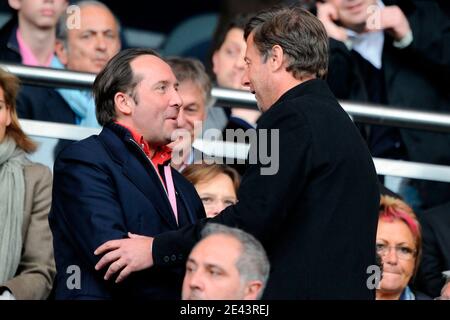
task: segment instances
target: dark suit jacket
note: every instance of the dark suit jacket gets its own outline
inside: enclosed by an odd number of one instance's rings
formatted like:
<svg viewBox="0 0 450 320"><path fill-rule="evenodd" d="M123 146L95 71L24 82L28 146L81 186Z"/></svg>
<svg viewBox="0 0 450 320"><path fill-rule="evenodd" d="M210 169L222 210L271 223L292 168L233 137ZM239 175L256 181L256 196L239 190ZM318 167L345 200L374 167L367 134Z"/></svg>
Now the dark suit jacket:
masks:
<svg viewBox="0 0 450 320"><path fill-rule="evenodd" d="M410 46L402 50L398 50L392 46L392 40L388 36L383 53L383 64L385 68L385 80L389 104L402 107L441 112L450 112L450 91L447 86L450 80L450 21L434 1L410 1L388 0L386 4L398 4L405 13L412 29L414 40ZM447 150L450 143L450 134L437 133L417 130L401 129L401 134L411 161L450 165L450 156ZM450 189L447 183L420 181L416 182L422 201L422 209L428 209L447 202L450 197Z"/></svg>
<svg viewBox="0 0 450 320"><path fill-rule="evenodd" d="M17 111L19 118L35 120L61 123L76 124L76 115L62 96L55 90L51 88L33 86L29 85L24 85L21 88L16 100L17 104ZM59 140L58 144L56 145L54 153L56 157L59 153L62 150L73 142L72 140Z"/></svg>
<svg viewBox="0 0 450 320"><path fill-rule="evenodd" d="M379 203L379 190L377 178L370 154L360 134L348 116L340 106L324 81L320 80L310 80L289 90L259 119L258 133L262 134L265 130L279 129L279 143L273 142L271 152L277 152L272 148L279 147L278 172L273 175L261 175L262 163L250 164L243 178L238 195L239 201L236 205L227 208L215 218L204 220L179 232L164 233L154 238L153 255L156 266L172 265L171 261L164 261L163 257L169 255L187 254L199 236L200 231L207 220L241 228L257 237L266 249L271 263L271 272L264 297L270 299L373 299L376 295L367 288L367 266L376 264L375 245ZM257 146L252 144L249 155L256 151Z"/></svg>
<svg viewBox="0 0 450 320"><path fill-rule="evenodd" d="M421 0L383 0L385 5L398 5L404 13L408 20L413 34L413 41L407 48L399 49L393 46L394 39L386 32L382 56L382 69L387 98L387 104L399 108L414 109L437 112L450 112L450 91L447 86L450 80L450 21L435 1ZM446 152L450 143L450 134L422 131L424 130L400 129L401 138L406 148L407 160L420 162L450 165L450 153ZM329 81L334 92L344 99L346 94L350 100L364 101L367 96L367 88L361 88L361 70L353 63L352 58L344 53L345 49L343 45L337 45L335 41L331 41L330 77ZM428 208L445 203L450 196L450 189L446 183L416 182L423 202L423 208Z"/></svg>
<svg viewBox="0 0 450 320"><path fill-rule="evenodd" d="M19 118L35 120L46 121L61 123L76 124L76 115L61 95L55 89L49 88L26 85L21 87L21 89L17 97L17 111Z"/></svg>
<svg viewBox="0 0 450 320"><path fill-rule="evenodd" d="M450 202L444 205L422 213L419 217L422 226L423 242L423 254L416 280L416 286L422 291L432 297L436 297L440 295L441 290L445 282L441 272L450 270Z"/></svg>
<svg viewBox="0 0 450 320"><path fill-rule="evenodd" d="M0 30L0 62L17 63L21 64L22 60L16 35L18 23L17 17L16 15L6 23Z"/></svg>
<svg viewBox="0 0 450 320"><path fill-rule="evenodd" d="M178 228L167 197L158 177L145 155L133 141L129 132L123 127L113 124L105 127L100 134L72 144L61 152L55 163L54 170L53 199L49 220L54 239L55 259L57 268L56 289L56 299L179 299L181 295L181 284L184 271L182 267L169 269L153 268L132 274L123 284L115 285L112 281L106 282L102 278L106 270L95 271L94 266L100 259L92 253L100 245L108 240L126 238L128 232L149 236L153 236ZM190 224L205 216L203 206L193 186L176 171L172 170L179 205L184 205ZM67 270L73 264L81 269L81 288L70 290L67 286L71 274ZM165 257L170 260L184 260L184 256L178 254Z"/></svg>

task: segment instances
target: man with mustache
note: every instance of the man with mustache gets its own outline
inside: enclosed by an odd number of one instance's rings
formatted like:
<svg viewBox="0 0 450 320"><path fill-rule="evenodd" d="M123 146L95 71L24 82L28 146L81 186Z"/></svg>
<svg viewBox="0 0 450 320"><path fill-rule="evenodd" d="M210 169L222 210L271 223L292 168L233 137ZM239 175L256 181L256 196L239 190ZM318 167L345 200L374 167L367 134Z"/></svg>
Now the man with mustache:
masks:
<svg viewBox="0 0 450 320"><path fill-rule="evenodd" d="M126 281L119 284L114 280L104 281L104 272L94 268L100 258L94 255L94 250L105 241L118 238L127 240L127 247L135 249L145 249L138 235L155 236L163 232L176 230L205 216L203 205L193 186L174 169L170 167L171 151L167 146L172 140L177 124L177 117L183 102L178 93L178 82L169 65L165 62L152 49L129 49L121 52L112 59L96 78L94 86L97 120L104 127L100 134L72 144L60 153L54 165L53 200L49 220L54 239L55 259L57 269L56 284L56 299L179 299L183 276L183 267L164 269L155 268L136 273ZM66 272L70 266L77 266L79 271L79 285L71 283L71 274ZM112 267L121 270L130 260L117 259ZM181 261L187 258L181 254L166 256L169 261Z"/></svg>

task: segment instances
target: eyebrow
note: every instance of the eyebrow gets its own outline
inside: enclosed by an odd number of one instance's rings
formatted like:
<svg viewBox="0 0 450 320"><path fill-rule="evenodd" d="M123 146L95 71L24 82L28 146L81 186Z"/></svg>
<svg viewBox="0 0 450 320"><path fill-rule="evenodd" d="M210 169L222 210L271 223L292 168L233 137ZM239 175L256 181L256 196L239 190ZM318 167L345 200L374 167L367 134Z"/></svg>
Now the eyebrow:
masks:
<svg viewBox="0 0 450 320"><path fill-rule="evenodd" d="M154 87L161 85L170 85L171 83L171 81L167 80L161 80L154 84ZM178 81L174 83L173 82L173 86L177 88L179 87L179 83Z"/></svg>
<svg viewBox="0 0 450 320"><path fill-rule="evenodd" d="M225 269L218 265L217 264L205 263L205 268L208 269L212 269L212 268L220 270L220 272L227 274L225 273L227 273Z"/></svg>
<svg viewBox="0 0 450 320"><path fill-rule="evenodd" d="M215 198L216 195L212 193L204 192L206 193L201 193L201 196L214 196Z"/></svg>
<svg viewBox="0 0 450 320"><path fill-rule="evenodd" d="M116 33L118 32L113 29L110 28L106 29L100 29L102 30L90 29L82 30L81 33L107 33L109 32Z"/></svg>
<svg viewBox="0 0 450 320"><path fill-rule="evenodd" d="M410 244L406 242L403 241L395 244L397 246L401 245L405 245L410 246ZM379 241L387 243L390 242L383 239L378 239L380 240L376 240ZM414 245L413 243L412 245Z"/></svg>

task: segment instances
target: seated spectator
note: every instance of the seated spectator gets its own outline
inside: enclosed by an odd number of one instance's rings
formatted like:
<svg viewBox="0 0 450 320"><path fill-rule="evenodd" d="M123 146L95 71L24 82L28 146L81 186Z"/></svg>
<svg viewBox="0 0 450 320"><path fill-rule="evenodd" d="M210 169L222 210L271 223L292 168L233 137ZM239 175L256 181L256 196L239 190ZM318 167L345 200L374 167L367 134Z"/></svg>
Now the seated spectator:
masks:
<svg viewBox="0 0 450 320"><path fill-rule="evenodd" d="M176 57L166 58L166 61L171 67L179 83L178 92L183 102L178 115L178 128L183 130L178 140L170 145L174 150L174 155L179 155L178 158L173 157L172 164L177 170L181 171L189 164L202 162L203 156L199 150L195 150L192 146L194 141L201 133L203 123L207 116L209 107L212 102L211 93L212 83L201 62L195 59Z"/></svg>
<svg viewBox="0 0 450 320"><path fill-rule="evenodd" d="M118 21L110 10L103 3L95 1L82 1L75 3L80 9L80 28L68 28L67 24L68 14L62 15L57 25L57 40L55 48L57 57L53 59L51 66L55 68L64 68L68 70L98 74L110 59L120 50L119 26ZM20 118L80 125L88 127L100 127L97 121L95 113L95 105L91 90L81 89L47 88L32 86L23 86L17 100L18 114ZM53 167L54 157L72 141L63 140L57 141L47 138L38 138L37 140L41 145L37 152L32 159Z"/></svg>
<svg viewBox="0 0 450 320"><path fill-rule="evenodd" d="M377 234L377 254L381 257L383 265L383 273L379 288L376 292L376 300L421 300L429 298L418 292L414 293L409 286L419 266L422 249L422 238L420 225L413 211L407 204L400 200L389 196L383 195L380 200L380 211Z"/></svg>
<svg viewBox="0 0 450 320"><path fill-rule="evenodd" d="M64 67L68 70L95 73L99 73L110 59L120 50L119 26L118 21L110 10L102 3L95 1L81 1L75 4L80 7L80 28L68 28L67 23L67 14L62 15L57 26L57 40L55 48L58 59L52 60L52 67L60 68ZM20 118L75 124L91 127L99 127L95 114L95 104L90 90L58 89L43 88L27 86L23 88L18 98L18 113Z"/></svg>
<svg viewBox="0 0 450 320"><path fill-rule="evenodd" d="M450 203L446 204L424 212L419 215L419 219L421 223L423 232L423 255L421 264L418 273L416 281L416 286L422 291L432 297L436 297L440 294L441 290L445 283L442 273L446 271L450 271Z"/></svg>
<svg viewBox="0 0 450 320"><path fill-rule="evenodd" d="M12 18L0 31L0 61L18 63L33 66L50 66L52 60L54 56L55 36L56 22L67 6L67 0L56 0L52 1L42 0L8 0L10 7L16 11Z"/></svg>
<svg viewBox="0 0 450 320"><path fill-rule="evenodd" d="M253 300L260 299L269 276L270 265L264 249L258 240L251 235L239 229L233 228L218 224L208 223L202 231L202 238L192 250L186 264L186 273L183 284L182 295L183 300Z"/></svg>
<svg viewBox="0 0 450 320"><path fill-rule="evenodd" d="M213 217L220 213L224 209L229 206L237 203L237 193L240 183L240 178L238 172L234 169L226 165L215 164L211 165L205 164L195 164L187 167L182 173L186 179L190 181L194 186L201 199L204 206L207 217Z"/></svg>
<svg viewBox="0 0 450 320"><path fill-rule="evenodd" d="M224 88L242 90L248 91L248 87L243 86L241 81L244 74L245 66L244 58L246 47L246 43L244 39L244 28L247 21L251 16L250 14L241 14L236 16L225 25L219 25L214 35L211 49L212 55L212 73L218 86ZM261 113L259 111L240 108L224 109L216 107L210 110L207 121L206 128L215 128L221 130L225 128L236 129L240 128L245 129L254 127Z"/></svg>
<svg viewBox="0 0 450 320"><path fill-rule="evenodd" d="M330 42L332 54L336 43L340 42L340 52L351 60L346 66L355 70L344 70L344 63L334 69L334 77L337 71L342 74L342 83L362 92L347 94L350 99L366 96L367 101L372 103L426 111L446 112L450 103L450 97L446 84L450 78L450 21L440 8L436 1L362 0L356 5L353 0L328 0L317 3L317 15L324 25L329 36L335 40ZM450 154L446 151L450 141L450 134L409 129L373 125L365 127L362 132L365 136L372 155L378 157L447 165L450 165ZM418 212L447 202L450 197L450 188L447 183L404 179L400 185L399 193ZM355 73L362 78L362 86L354 85L348 81L348 73ZM330 64L337 59L331 58Z"/></svg>
<svg viewBox="0 0 450 320"><path fill-rule="evenodd" d="M30 162L25 155L35 150L35 145L24 133L20 127L16 113L15 104L15 99L19 86L18 78L0 69L0 222L0 300L29 299L46 299L51 291L55 272L55 266L53 254L52 238L48 223L48 214L51 202L51 190L52 180L50 170L46 167Z"/></svg>

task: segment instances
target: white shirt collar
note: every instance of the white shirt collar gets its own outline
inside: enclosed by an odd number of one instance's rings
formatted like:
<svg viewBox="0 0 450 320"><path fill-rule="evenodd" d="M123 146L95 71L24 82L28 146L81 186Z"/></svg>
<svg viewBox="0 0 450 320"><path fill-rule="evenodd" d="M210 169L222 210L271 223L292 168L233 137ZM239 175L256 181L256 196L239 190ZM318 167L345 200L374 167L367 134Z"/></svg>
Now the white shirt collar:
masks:
<svg viewBox="0 0 450 320"><path fill-rule="evenodd" d="M381 70L382 64L382 54L384 43L384 31L368 32L359 34L352 30L347 29L347 35L352 49L359 53L362 57L370 63L376 68ZM377 5L380 9L385 7L384 3L380 0L378 0Z"/></svg>

